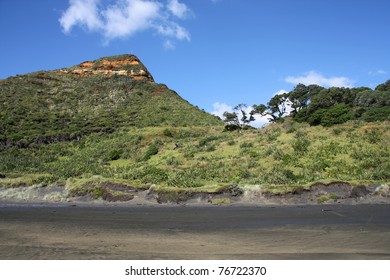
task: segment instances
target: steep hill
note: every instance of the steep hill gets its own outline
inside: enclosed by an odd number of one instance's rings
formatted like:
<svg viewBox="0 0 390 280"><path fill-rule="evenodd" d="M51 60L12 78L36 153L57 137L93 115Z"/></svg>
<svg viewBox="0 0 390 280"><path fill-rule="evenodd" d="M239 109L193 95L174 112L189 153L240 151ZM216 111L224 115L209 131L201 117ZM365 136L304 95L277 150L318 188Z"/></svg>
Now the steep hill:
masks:
<svg viewBox="0 0 390 280"><path fill-rule="evenodd" d="M220 124L220 120L191 105L176 93L163 84L157 84L147 69L135 55L119 55L121 56L104 57L94 61L87 61L73 67L50 71L41 71L9 78L0 81L0 151L12 147L26 147L32 144L41 144L78 139L83 135L95 132L110 133L121 127L174 126L203 126Z"/></svg>

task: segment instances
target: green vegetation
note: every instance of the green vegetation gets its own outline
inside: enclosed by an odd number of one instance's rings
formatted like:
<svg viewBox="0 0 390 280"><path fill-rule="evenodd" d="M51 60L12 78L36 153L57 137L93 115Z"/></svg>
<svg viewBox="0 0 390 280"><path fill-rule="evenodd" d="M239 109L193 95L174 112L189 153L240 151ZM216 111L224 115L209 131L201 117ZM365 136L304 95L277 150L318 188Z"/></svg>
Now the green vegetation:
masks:
<svg viewBox="0 0 390 280"><path fill-rule="evenodd" d="M0 125L0 187L16 187L55 183L65 186L71 196L87 195L93 198L107 198L113 200L124 200L132 196L131 189L159 190L161 202L179 199L189 192L217 193L223 191L242 193L240 188L229 190L227 186L261 185L263 189L270 193L298 192L315 182L334 181L385 183L390 181L389 81L373 90L365 88L345 89L298 85L292 92L273 98L267 105L259 105L248 115L244 104L237 105L235 114L225 116L228 120L224 129L222 121L194 107L165 86L146 80L134 80L130 77L93 75L88 77L79 77L50 71L33 73L0 81ZM271 125L257 130L248 126L255 114L268 114L273 121ZM292 102L293 112L291 116L286 117L284 105L288 98ZM229 199L215 199L212 203L219 204L231 203ZM338 198L328 195L319 199L319 203ZM99 59L94 66L101 65ZM387 187L381 193L389 192ZM238 119L239 111L243 116Z"/></svg>
<svg viewBox="0 0 390 280"><path fill-rule="evenodd" d="M333 200L338 199L337 195L335 194L328 194L330 195L325 195L318 198L318 203L323 203L329 200Z"/></svg>
<svg viewBox="0 0 390 280"><path fill-rule="evenodd" d="M83 137L78 141L53 143L45 145L35 145L28 148L13 148L0 152L0 173L6 178L0 179L3 185L17 174L25 176L34 176L34 180L26 180L26 185L40 180L50 182L64 182L70 178L77 180L86 180L98 174L104 180L124 180L128 185L145 188L153 185L159 188L189 189L207 187L213 189L235 183L241 185L263 185L270 189L278 189L282 186L303 186L318 181L328 180L385 182L390 179L390 127L388 122L376 123L352 122L336 125L331 130L320 126L311 127L287 120L282 124L274 124L258 130L245 130L240 133L232 132L223 132L223 126L205 127L168 127L173 136L162 138L167 127L153 127L120 129L110 134L95 133ZM295 130L292 134L291 127Z"/></svg>
<svg viewBox="0 0 390 280"><path fill-rule="evenodd" d="M0 151L13 147L23 148L36 145L49 144L54 142L77 141L83 136L93 133L105 134L110 133L120 128L156 126L199 126L220 125L221 121L216 117L208 114L185 101L175 92L170 90L164 85L154 83L148 80L135 80L128 76L116 75L111 76L95 75L80 77L55 71L43 71L25 75L13 77L0 81ZM99 65L101 60L97 60L94 64ZM112 59L120 59L121 55Z"/></svg>
<svg viewBox="0 0 390 280"><path fill-rule="evenodd" d="M215 205L230 204L232 203L232 200L229 198L216 198L218 199L214 199L210 202Z"/></svg>
<svg viewBox="0 0 390 280"><path fill-rule="evenodd" d="M287 108L290 106L292 110L290 114L293 119L298 122L306 122L313 126L320 125L329 127L336 124L341 124L351 120L361 120L370 122L390 120L390 80L382 84L378 85L375 90L366 87L354 88L337 88L339 87L326 88L316 85L307 85L299 84L290 92L276 95L266 104L253 105L250 112L246 114L247 105L240 104L234 108L234 112L224 112L225 129L230 130L248 127L249 123L253 121L255 115L268 116L271 122L283 122L287 114Z"/></svg>

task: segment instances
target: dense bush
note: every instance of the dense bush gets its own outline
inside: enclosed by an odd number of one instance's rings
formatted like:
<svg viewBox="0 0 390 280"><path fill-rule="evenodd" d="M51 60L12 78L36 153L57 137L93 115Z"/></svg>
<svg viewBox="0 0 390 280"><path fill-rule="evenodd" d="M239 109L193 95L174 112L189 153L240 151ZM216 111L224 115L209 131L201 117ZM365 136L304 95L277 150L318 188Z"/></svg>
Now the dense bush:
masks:
<svg viewBox="0 0 390 280"><path fill-rule="evenodd" d="M390 106L385 106L387 107L373 108L367 108L361 116L361 119L368 122L381 121L390 120Z"/></svg>
<svg viewBox="0 0 390 280"><path fill-rule="evenodd" d="M159 151L158 147L155 145L150 145L147 149L144 155L143 160L147 161L148 160L152 157L150 156L156 155Z"/></svg>
<svg viewBox="0 0 390 280"><path fill-rule="evenodd" d="M324 126L331 126L335 124L340 124L352 119L353 118L353 114L351 110L347 105L343 103L339 103L339 104L334 105L325 111L321 118L320 124Z"/></svg>
<svg viewBox="0 0 390 280"><path fill-rule="evenodd" d="M108 155L108 160L110 160L110 161L119 159L123 153L123 150L121 149L114 149L110 151Z"/></svg>
<svg viewBox="0 0 390 280"><path fill-rule="evenodd" d="M302 84L297 85L293 90L287 94L293 110L291 114L294 119L299 122L307 122L313 125L331 126L337 124L344 123L353 119L361 119L365 121L381 121L388 120L390 115L390 80L379 86L374 90L365 87L359 88L342 88L334 87L327 89L314 85L307 86Z"/></svg>

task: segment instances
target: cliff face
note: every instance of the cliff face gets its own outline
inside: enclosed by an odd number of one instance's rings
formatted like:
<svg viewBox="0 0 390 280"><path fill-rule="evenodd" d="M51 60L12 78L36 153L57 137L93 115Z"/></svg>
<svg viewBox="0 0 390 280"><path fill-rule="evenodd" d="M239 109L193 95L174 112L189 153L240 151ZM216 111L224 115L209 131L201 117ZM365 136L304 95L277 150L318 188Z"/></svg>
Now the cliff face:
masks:
<svg viewBox="0 0 390 280"><path fill-rule="evenodd" d="M120 56L105 57L94 61L87 61L73 67L59 70L57 73L62 74L68 74L80 77L87 77L93 75L102 75L110 77L114 75L128 76L136 80L143 80L147 81L154 82L154 80L152 76L146 68L141 62L135 55L122 55Z"/></svg>

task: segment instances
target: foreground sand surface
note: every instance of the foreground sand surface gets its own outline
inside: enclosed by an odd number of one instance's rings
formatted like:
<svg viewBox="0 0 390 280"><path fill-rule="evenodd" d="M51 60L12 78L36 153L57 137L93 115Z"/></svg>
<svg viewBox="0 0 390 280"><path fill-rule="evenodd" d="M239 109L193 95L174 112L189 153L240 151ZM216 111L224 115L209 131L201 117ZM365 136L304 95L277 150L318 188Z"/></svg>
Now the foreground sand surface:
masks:
<svg viewBox="0 0 390 280"><path fill-rule="evenodd" d="M256 206L189 206L147 206L139 207L54 205L10 205L2 204L0 208L0 259L390 259L390 205L351 205L254 207Z"/></svg>

